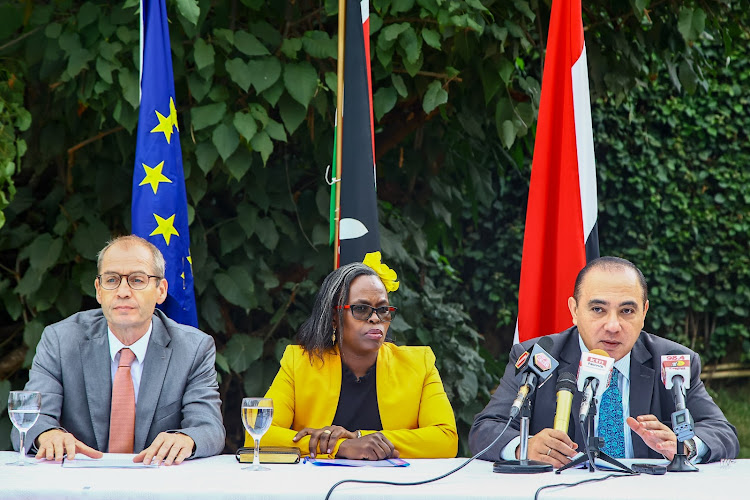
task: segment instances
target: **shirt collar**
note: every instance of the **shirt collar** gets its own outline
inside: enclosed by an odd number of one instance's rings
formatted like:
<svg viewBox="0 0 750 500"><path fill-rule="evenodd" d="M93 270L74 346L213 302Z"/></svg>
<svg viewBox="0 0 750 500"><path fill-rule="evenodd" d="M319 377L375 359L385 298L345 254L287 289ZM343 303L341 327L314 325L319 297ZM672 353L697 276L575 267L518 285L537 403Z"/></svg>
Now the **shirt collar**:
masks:
<svg viewBox="0 0 750 500"><path fill-rule="evenodd" d="M126 346L116 337L108 326L108 335L111 361L114 362L117 354L121 349L127 347L133 352L136 358L141 364L144 360L153 326L153 322L151 322L147 331L141 338L130 346Z"/></svg>
<svg viewBox="0 0 750 500"><path fill-rule="evenodd" d="M624 356L624 357L614 363L614 367L625 377L625 379L629 381L630 363L631 356L631 352ZM578 341L579 339L579 345L582 353L590 352L586 346L579 333Z"/></svg>

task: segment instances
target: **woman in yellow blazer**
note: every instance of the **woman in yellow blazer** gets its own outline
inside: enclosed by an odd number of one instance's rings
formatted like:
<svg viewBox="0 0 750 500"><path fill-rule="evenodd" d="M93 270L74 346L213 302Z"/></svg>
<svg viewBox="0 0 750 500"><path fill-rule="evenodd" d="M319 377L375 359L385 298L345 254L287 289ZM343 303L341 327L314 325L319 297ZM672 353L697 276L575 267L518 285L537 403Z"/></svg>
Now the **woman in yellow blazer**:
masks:
<svg viewBox="0 0 750 500"><path fill-rule="evenodd" d="M435 365L435 357L430 347L401 347L385 340L396 309L389 304L387 291L398 289L395 273L380 262L380 252L367 255L364 264L354 263L339 268L326 277L316 298L312 314L300 328L297 337L299 345L286 347L280 369L266 395L274 400L274 414L272 426L262 439L263 446L296 446L311 456L378 460L386 458L437 458L454 457L457 452L458 439L454 415ZM246 446L253 446L252 438L246 434Z"/></svg>

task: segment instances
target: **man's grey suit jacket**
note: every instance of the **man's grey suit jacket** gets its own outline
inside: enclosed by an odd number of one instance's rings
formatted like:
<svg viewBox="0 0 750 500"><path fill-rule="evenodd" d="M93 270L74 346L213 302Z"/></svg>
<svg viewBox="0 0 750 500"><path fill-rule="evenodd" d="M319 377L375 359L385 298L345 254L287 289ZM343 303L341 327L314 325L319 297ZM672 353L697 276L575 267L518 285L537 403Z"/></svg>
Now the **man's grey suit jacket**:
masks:
<svg viewBox="0 0 750 500"><path fill-rule="evenodd" d="M671 429L671 415L675 408L671 392L666 390L660 379L661 356L675 349L691 355L691 385L687 393L687 405L695 421L695 434L708 446L709 450L702 462L717 461L723 458L736 458L740 449L736 429L727 420L706 390L700 378L701 367L699 355L676 342L641 331L631 351L630 374L630 415L634 417L652 413ZM519 356L539 339L533 339L512 347L509 363L499 385L485 409L476 416L469 437L469 443L472 454L479 452L491 443L506 424L510 409L520 385L515 376L515 363ZM581 353L577 326L547 337L555 342L549 353L559 361L559 366L547 382L532 395L532 414L529 434L533 435L545 428L552 428L556 407L556 385L559 374L567 372L577 375ZM568 435L579 447L579 452L584 450L584 442L577 416L582 397L582 393L577 391L574 396ZM480 458L488 460L498 460L502 449L520 432L517 418L498 442ZM638 435L631 431L634 458L663 458L660 454L648 447Z"/></svg>
<svg viewBox="0 0 750 500"><path fill-rule="evenodd" d="M153 327L144 362L136 408L136 423L133 452L138 453L150 445L161 431L178 431L191 437L195 443L194 458L216 455L222 452L225 442L225 431L220 410L220 400L215 368L215 345L212 337L193 327L176 323L157 309L152 318ZM32 364L26 389L42 392L42 411L36 424L28 431L24 447L28 450L40 433L53 428L63 428L92 448L106 453L108 447L112 384L107 322L100 308L77 313L44 329ZM14 447L18 449L18 433L14 430L12 435Z"/></svg>

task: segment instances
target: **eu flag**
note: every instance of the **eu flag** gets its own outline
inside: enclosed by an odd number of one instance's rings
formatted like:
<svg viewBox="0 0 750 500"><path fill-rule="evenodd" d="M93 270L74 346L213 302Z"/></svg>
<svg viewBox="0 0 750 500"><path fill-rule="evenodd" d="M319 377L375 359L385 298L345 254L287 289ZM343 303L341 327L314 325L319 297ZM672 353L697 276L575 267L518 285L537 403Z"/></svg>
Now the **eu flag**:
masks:
<svg viewBox="0 0 750 500"><path fill-rule="evenodd" d="M166 277L168 284L168 297L160 307L170 318L180 323L198 326L194 292L188 223L187 201L179 135L167 16L165 0L141 0L141 93L132 194L132 233L150 241L160 249L166 261Z"/></svg>

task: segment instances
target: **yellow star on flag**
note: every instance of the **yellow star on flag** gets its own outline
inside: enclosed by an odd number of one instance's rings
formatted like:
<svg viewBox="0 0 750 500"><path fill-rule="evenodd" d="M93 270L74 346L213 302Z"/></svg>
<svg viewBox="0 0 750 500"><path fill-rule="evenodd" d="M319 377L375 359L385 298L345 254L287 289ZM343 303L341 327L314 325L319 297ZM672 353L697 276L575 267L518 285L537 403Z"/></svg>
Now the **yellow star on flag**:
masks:
<svg viewBox="0 0 750 500"><path fill-rule="evenodd" d="M167 246L169 246L170 242L171 235L179 236L178 231L174 228L174 224L175 214L167 219L165 219L156 214L153 214L157 224L157 228L148 236L153 236L161 234L164 238Z"/></svg>
<svg viewBox="0 0 750 500"><path fill-rule="evenodd" d="M173 183L170 179L162 174L162 170L164 165L164 160L156 166L157 167L152 168L143 163L142 164L146 174L139 186L143 186L147 184L150 184L154 193L157 194L158 186L160 182Z"/></svg>
<svg viewBox="0 0 750 500"><path fill-rule="evenodd" d="M173 127L179 131L177 120L177 114L173 99L174 98L170 97L170 114L166 117L157 110L155 112L160 123L149 132L156 133L160 132L164 133L165 138L170 145L171 135L173 132Z"/></svg>

